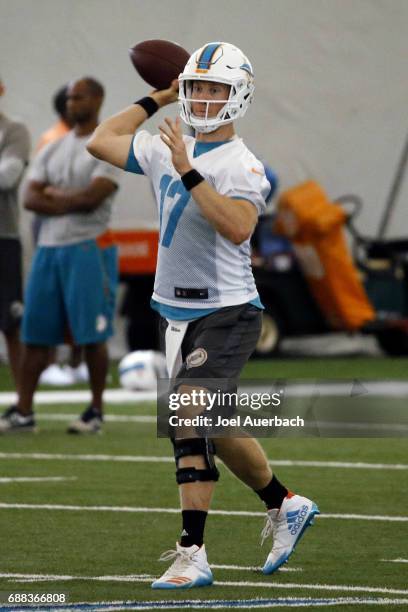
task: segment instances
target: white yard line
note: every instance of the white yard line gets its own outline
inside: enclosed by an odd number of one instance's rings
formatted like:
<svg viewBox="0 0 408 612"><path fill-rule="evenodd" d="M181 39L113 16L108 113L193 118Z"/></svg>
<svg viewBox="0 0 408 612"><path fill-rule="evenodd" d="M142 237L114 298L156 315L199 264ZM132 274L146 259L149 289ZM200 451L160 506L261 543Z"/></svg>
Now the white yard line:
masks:
<svg viewBox="0 0 408 612"><path fill-rule="evenodd" d="M49 453L6 453L0 452L0 459L15 459L54 460L90 461L92 462L96 461L129 462L134 463L132 462L174 463L174 457L158 456L147 457L143 456L124 455L84 454L71 454Z"/></svg>
<svg viewBox="0 0 408 612"><path fill-rule="evenodd" d="M401 563L403 564L408 563L408 559L398 558L394 559L381 559L382 562L395 563Z"/></svg>
<svg viewBox="0 0 408 612"><path fill-rule="evenodd" d="M259 577L266 581L215 581L214 585L222 586L268 588L269 589L299 589L323 591L346 592L353 592L370 593L384 595L399 595L408 596L408 589L397 589L385 587L362 585L329 584L313 583L297 583L279 582L274 579L271 583L266 577ZM126 576L106 575L108 576L81 576L69 575L6 573L0 573L0 579L27 579L37 581L54 581L91 580L107 582L113 581L136 582L150 582L154 576L143 574L138 574Z"/></svg>
<svg viewBox="0 0 408 612"><path fill-rule="evenodd" d="M340 519L349 520L362 520L373 521L396 522L408 522L408 516L398 516L376 515L349 514L325 513L321 515L318 518Z"/></svg>
<svg viewBox="0 0 408 612"><path fill-rule="evenodd" d="M235 571L243 571L260 572L262 568L259 566L249 566L231 565L227 565L211 564L211 568L218 569L225 569ZM285 567L281 567L279 572L301 572L304 570L301 568Z"/></svg>
<svg viewBox="0 0 408 612"><path fill-rule="evenodd" d="M70 481L77 480L77 477L0 477L0 484L17 483L27 483L46 482L55 482Z"/></svg>
<svg viewBox="0 0 408 612"><path fill-rule="evenodd" d="M360 396L377 397L398 397L402 398L408 396L408 381L362 381L354 380L334 382L324 382L321 380L316 380L312 382L297 382L285 381L284 385L280 387L272 380L270 385L265 385L265 379L261 380L262 386L257 386L253 379L250 386L240 386L240 390L250 393L277 392L283 390L285 397L306 397L310 396L317 397L356 397Z"/></svg>
<svg viewBox="0 0 408 612"><path fill-rule="evenodd" d="M174 458L170 456L149 456L90 454L71 454L49 453L8 453L0 452L0 460L15 459L54 460L95 461L128 462L144 463L155 462L174 463ZM408 470L408 464L367 463L361 462L318 461L300 460L270 460L269 463L274 466L295 467L297 466L302 467L358 469L383 470Z"/></svg>
<svg viewBox="0 0 408 612"><path fill-rule="evenodd" d="M122 415L108 414L104 416L104 421L109 422L132 423L156 423L157 419L156 416L150 415ZM58 421L67 422L78 418L78 414L60 413L55 414L51 413L40 413L36 415L36 420L41 421Z"/></svg>
<svg viewBox="0 0 408 612"><path fill-rule="evenodd" d="M408 426L401 424L386 424L362 422L358 423L354 422L350 423L330 421L316 421L315 426L322 431L326 429L331 430L334 428L340 428L344 431L348 430L354 432L359 430L368 431L377 431L383 433L387 432L392 433L403 433L408 431ZM150 415L127 415L105 414L104 419L106 422L133 423L144 423L155 424L157 420L156 416ZM78 414L62 413L40 413L36 415L36 421L63 422L67 422L78 418Z"/></svg>
<svg viewBox="0 0 408 612"><path fill-rule="evenodd" d="M315 590L319 591L352 592L360 592L377 594L396 595L408 596L408 589L392 589L385 587L359 586L353 585L332 585L316 583L312 584L273 582L243 581L215 581L215 584L221 586L240 586L244 587L269 588L296 589Z"/></svg>
<svg viewBox="0 0 408 612"><path fill-rule="evenodd" d="M63 403L66 404L88 404L92 398L89 390L59 390L57 391L37 391L34 398L35 404L42 405ZM107 389L104 393L104 402L111 404L118 404L148 402L155 402L157 398L157 391L137 391L133 392L122 389ZM16 399L16 392L0 392L0 405L9 405L15 403Z"/></svg>
<svg viewBox="0 0 408 612"><path fill-rule="evenodd" d="M141 611L154 610L218 610L222 608L247 610L251 609L294 608L315 608L320 607L354 605L360 606L375 605L381 606L404 605L408 603L408 599L362 598L322 598L318 599L312 598L299 598L284 597L286 598L239 600L179 600L175 602L167 602L165 607L158 601L115 602L107 603L85 602L55 607L35 607L36 612L82 612L86 609L96 612L119 612L127 610ZM16 611L16 607L6 606L0 607L1 611L11 610ZM22 608L17 611L22 612Z"/></svg>
<svg viewBox="0 0 408 612"><path fill-rule="evenodd" d="M136 582L146 578L149 579L154 579L154 576L147 574L135 575L93 576L86 576L82 577L74 576L45 575L37 574L30 575L22 574L0 574L0 577L12 578L16 581L21 582L33 582L59 580L84 580L107 581L130 582ZM262 568L259 566L247 566L229 565L211 564L212 569L224 569L234 571L247 571L260 573ZM278 573L295 572L302 572L303 568L291 568L281 567Z"/></svg>
<svg viewBox="0 0 408 612"><path fill-rule="evenodd" d="M54 607L47 605L43 607L35 605L36 612L81 612L85 609L100 612L119 612L125 610L212 610L223 608L236 609L266 609L288 607L306 607L311 608L333 606L355 605L359 606L376 605L404 605L408 603L408 599L345 597L317 598L307 597L287 597L240 599L231 600L225 599L210 599L166 600L165 602L158 600L140 601L81 602L59 605ZM17 610L14 604L0 607L0 610Z"/></svg>
<svg viewBox="0 0 408 612"><path fill-rule="evenodd" d="M3 578L19 582L39 582L62 581L71 581L75 580L84 581L119 582L141 582L153 580L155 577L149 574L121 575L91 576L59 575L49 574L33 574L11 573L0 573L0 579Z"/></svg>
<svg viewBox="0 0 408 612"><path fill-rule="evenodd" d="M364 395L376 397L408 397L408 381L359 381L355 384L352 380L343 382L285 382L284 391L286 397L303 397L311 394L323 397L336 396L350 396L354 389L358 395ZM91 398L90 390L50 390L48 391L38 391L35 395L35 404L48 404L63 403L67 404L88 403ZM157 391L132 391L118 388L116 389L107 389L104 394L105 402L114 404L135 403L150 401L156 402ZM242 385L239 389L249 393L276 392L276 387L273 380L270 385L265 385L265 380L261 380L259 386L255 385L247 386ZM10 405L16 401L16 392L0 392L0 405Z"/></svg>
<svg viewBox="0 0 408 612"><path fill-rule="evenodd" d="M59 511L80 511L105 512L146 513L177 514L181 511L177 508L132 507L130 506L87 506L52 504L37 504L15 503L0 503L0 509L44 510ZM315 517L320 520L325 519L335 519L375 521L390 522L408 522L408 516L360 515L362 514L333 514L325 513ZM232 510L210 510L210 515L221 516L233 516L262 517L266 516L264 512L237 511Z"/></svg>
<svg viewBox="0 0 408 612"><path fill-rule="evenodd" d="M408 603L408 599L395 599L345 598L318 599L308 598L293 598L288 597L268 600L231 600L200 601L198 606L197 601L192 600L185 602L181 601L170 603L166 602L165 609L161 603L154 604L148 601L141 605L139 602L118 604L99 605L95 606L95 611L100 612L118 612L131 609L136 611L155 610L216 610L221 608L250 610L249 609L295 608L312 608L332 606L357 605L361 606L372 605L403 605ZM51 609L47 608L45 612L83 612L84 607L74 607L72 608L55 608ZM36 611L41 612L41 608Z"/></svg>
<svg viewBox="0 0 408 612"><path fill-rule="evenodd" d="M387 470L408 470L408 464L397 464L377 463L355 462L324 461L311 461L307 460L303 461L289 460L276 460L278 461L271 460L270 465L288 466L317 467L331 468L360 469Z"/></svg>

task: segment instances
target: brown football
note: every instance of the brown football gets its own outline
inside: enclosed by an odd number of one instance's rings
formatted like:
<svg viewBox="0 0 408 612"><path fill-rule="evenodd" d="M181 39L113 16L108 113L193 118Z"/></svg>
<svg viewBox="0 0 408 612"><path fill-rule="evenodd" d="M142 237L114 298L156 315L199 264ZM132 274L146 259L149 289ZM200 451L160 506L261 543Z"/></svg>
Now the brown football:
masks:
<svg viewBox="0 0 408 612"><path fill-rule="evenodd" d="M147 40L137 44L128 51L133 65L141 77L151 86L155 89L161 90L168 88L173 80L176 79L183 70L190 56L186 50L176 43L164 40Z"/></svg>

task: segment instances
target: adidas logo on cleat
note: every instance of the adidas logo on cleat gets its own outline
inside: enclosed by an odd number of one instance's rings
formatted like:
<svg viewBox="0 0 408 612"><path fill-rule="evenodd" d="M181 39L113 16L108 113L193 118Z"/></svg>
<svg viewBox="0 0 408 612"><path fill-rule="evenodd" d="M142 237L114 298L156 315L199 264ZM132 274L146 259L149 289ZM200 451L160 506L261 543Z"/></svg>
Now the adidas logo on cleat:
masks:
<svg viewBox="0 0 408 612"><path fill-rule="evenodd" d="M300 528L301 528L304 522L308 515L308 506L303 504L302 509L287 513L287 521L288 529L291 535L295 536Z"/></svg>
<svg viewBox="0 0 408 612"><path fill-rule="evenodd" d="M307 528L313 523L313 519L316 514L319 514L319 510L315 503L308 499L297 495L293 495L285 498L279 511L273 509L268 511L265 526L262 532L262 540L265 540L269 535L273 535L273 545L262 570L265 575L274 574L289 558L293 552L297 543Z"/></svg>

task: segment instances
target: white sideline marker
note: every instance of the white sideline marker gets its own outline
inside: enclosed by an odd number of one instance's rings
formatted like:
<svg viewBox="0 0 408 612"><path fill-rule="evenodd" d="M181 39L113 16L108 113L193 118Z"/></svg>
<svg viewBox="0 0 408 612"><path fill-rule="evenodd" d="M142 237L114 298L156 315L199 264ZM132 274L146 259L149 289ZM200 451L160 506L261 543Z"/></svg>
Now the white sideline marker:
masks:
<svg viewBox="0 0 408 612"><path fill-rule="evenodd" d="M381 559L382 562L395 563L400 563L405 564L403 563L408 563L408 559L398 558L396 559Z"/></svg>
<svg viewBox="0 0 408 612"><path fill-rule="evenodd" d="M37 504L15 503L0 503L0 509L16 509L39 510L66 511L116 512L137 513L180 514L180 508L165 508L143 507L119 506L87 506L52 504ZM393 522L408 522L408 516L394 516L372 515L348 514L334 514L324 513L316 517L319 521L325 519L335 519L376 521ZM265 517L265 513L261 512L222 510L210 510L210 515L221 516L238 516Z"/></svg>
<svg viewBox="0 0 408 612"><path fill-rule="evenodd" d="M92 461L150 463L162 462L165 463L174 463L174 457L168 456L111 455L101 454L71 454L49 453L8 453L0 452L0 459L14 459L57 460ZM361 462L316 461L302 460L270 460L269 463L274 466L293 467L302 467L360 469L385 470L408 470L408 464L367 463ZM70 415L73 419L78 415Z"/></svg>

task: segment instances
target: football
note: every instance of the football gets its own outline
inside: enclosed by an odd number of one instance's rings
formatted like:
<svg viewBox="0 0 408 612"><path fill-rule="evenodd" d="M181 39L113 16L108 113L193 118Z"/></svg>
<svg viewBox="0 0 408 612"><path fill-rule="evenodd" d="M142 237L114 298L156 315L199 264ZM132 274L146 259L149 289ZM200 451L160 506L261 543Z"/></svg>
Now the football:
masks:
<svg viewBox="0 0 408 612"><path fill-rule="evenodd" d="M173 80L178 78L179 75L183 70L190 56L188 52L182 47L176 43L164 40L147 40L137 44L128 51L133 65L139 74L149 85L158 90L167 89Z"/></svg>
<svg viewBox="0 0 408 612"><path fill-rule="evenodd" d="M166 365L166 360L163 354L159 352L151 350L139 350L128 354L121 360L118 367L120 384L125 389L134 391L139 390L147 391L148 390L156 390L157 382L157 378L166 378L167 374Z"/></svg>

